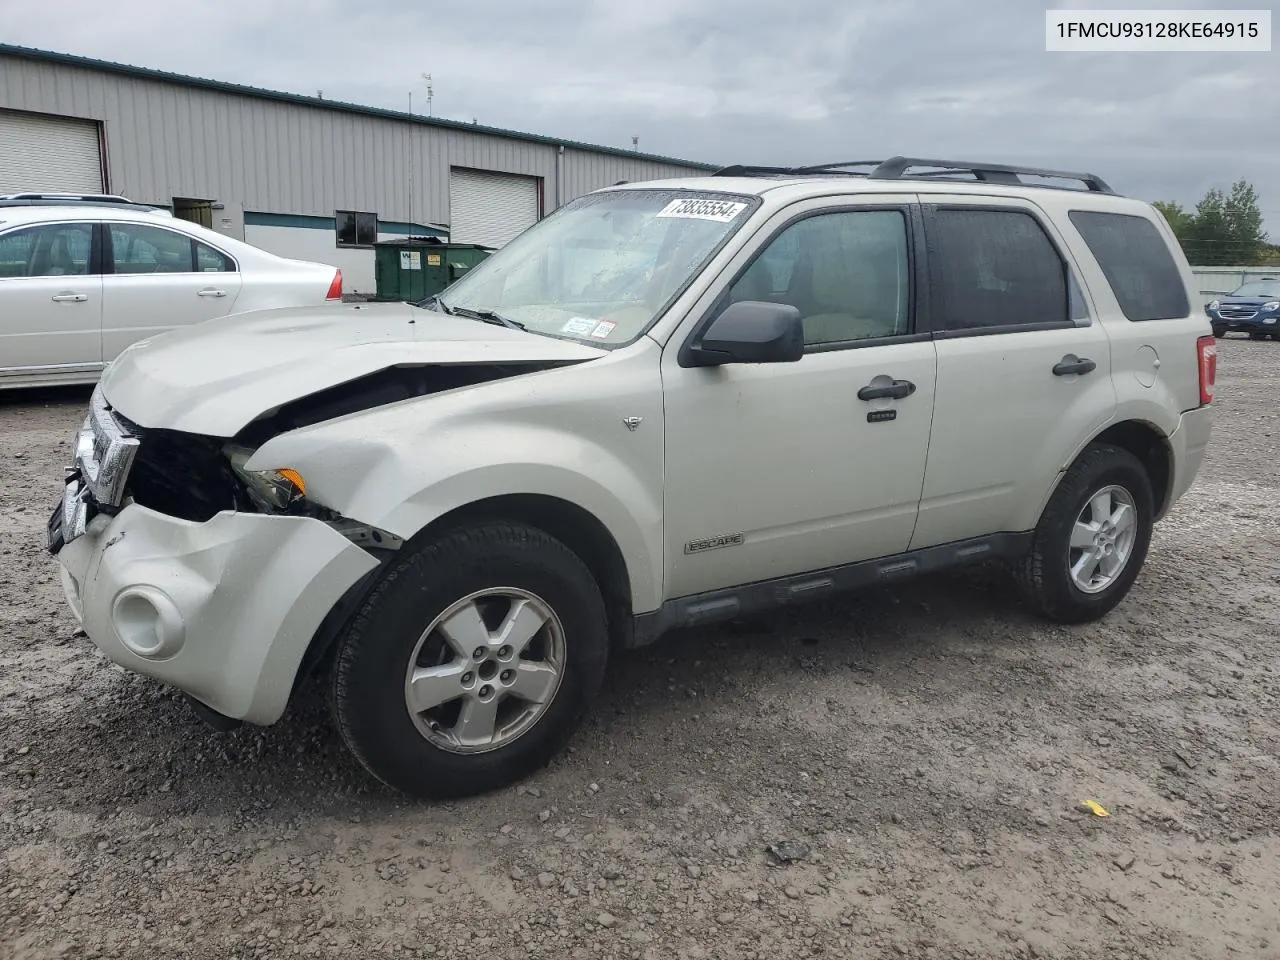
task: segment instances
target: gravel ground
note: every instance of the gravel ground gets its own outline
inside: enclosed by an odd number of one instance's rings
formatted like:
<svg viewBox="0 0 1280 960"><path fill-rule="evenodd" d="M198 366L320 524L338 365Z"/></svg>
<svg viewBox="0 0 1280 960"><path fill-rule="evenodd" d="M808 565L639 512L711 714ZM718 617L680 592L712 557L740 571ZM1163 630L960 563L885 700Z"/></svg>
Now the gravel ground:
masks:
<svg viewBox="0 0 1280 960"><path fill-rule="evenodd" d="M75 629L41 536L86 390L0 397L0 956L15 960L52 957L207 958L323 957L768 958L816 955L867 958L1259 958L1280 956L1280 710L1280 344L1229 340L1221 344L1218 428L1199 482L1158 530L1147 567L1129 599L1103 623L1068 630L1023 614L998 573L943 577L763 620L677 635L616 661L600 705L564 757L519 788L460 803L414 804L372 782L341 748L318 691L309 691L276 727L217 734L203 727L172 692L110 666ZM800 858L781 864L765 848L783 841ZM1089 798L1111 813L1102 819L1079 808Z"/></svg>

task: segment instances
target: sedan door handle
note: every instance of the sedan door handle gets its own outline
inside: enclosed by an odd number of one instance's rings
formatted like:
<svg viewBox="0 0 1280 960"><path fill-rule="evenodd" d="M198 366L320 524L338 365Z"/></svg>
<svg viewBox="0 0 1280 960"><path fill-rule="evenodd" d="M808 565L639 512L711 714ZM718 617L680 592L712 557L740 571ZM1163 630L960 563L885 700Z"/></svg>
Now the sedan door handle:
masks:
<svg viewBox="0 0 1280 960"><path fill-rule="evenodd" d="M211 288L205 288L198 291L197 295L203 297L211 297L220 298L226 296L226 291L221 289Z"/></svg>
<svg viewBox="0 0 1280 960"><path fill-rule="evenodd" d="M1088 358L1080 358L1073 354L1068 354L1051 369L1055 376L1064 376L1074 374L1086 374L1096 369L1096 363Z"/></svg>
<svg viewBox="0 0 1280 960"><path fill-rule="evenodd" d="M85 302L88 298L88 294L78 293L72 293L68 292L52 296L51 299L54 302Z"/></svg>
<svg viewBox="0 0 1280 960"><path fill-rule="evenodd" d="M869 384L860 389L857 394L858 398L865 401L877 399L902 399L914 393L916 389L915 384L909 381L896 379L886 383L875 383Z"/></svg>

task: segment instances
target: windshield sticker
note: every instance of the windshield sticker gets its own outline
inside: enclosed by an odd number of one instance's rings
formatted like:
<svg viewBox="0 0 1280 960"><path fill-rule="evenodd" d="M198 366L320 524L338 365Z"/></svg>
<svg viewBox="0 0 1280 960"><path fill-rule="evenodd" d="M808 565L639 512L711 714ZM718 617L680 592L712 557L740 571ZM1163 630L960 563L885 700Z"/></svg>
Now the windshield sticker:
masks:
<svg viewBox="0 0 1280 960"><path fill-rule="evenodd" d="M726 223L730 222L748 205L744 202L724 201L685 198L672 201L655 216L662 218L677 218L700 219Z"/></svg>
<svg viewBox="0 0 1280 960"><path fill-rule="evenodd" d="M591 337L600 339L607 338L616 326L616 323L611 321L600 321L590 333Z"/></svg>
<svg viewBox="0 0 1280 960"><path fill-rule="evenodd" d="M597 327L597 323L596 319L581 317L574 317L567 321L561 328L561 332L576 336L584 336L591 335Z"/></svg>

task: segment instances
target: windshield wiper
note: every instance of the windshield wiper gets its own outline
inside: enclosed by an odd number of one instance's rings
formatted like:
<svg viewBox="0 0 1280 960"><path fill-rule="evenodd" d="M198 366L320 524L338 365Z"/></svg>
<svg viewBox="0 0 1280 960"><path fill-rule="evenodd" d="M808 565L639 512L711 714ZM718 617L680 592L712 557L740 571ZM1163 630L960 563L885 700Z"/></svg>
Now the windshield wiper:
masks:
<svg viewBox="0 0 1280 960"><path fill-rule="evenodd" d="M413 305L424 309L432 309L450 315L454 315L454 310L447 305L439 295L434 295L423 300L414 302Z"/></svg>
<svg viewBox="0 0 1280 960"><path fill-rule="evenodd" d="M462 307L445 308L451 315L458 315L509 328L527 331L526 325L502 315L494 311L485 309L474 309ZM443 302L439 301L443 307Z"/></svg>

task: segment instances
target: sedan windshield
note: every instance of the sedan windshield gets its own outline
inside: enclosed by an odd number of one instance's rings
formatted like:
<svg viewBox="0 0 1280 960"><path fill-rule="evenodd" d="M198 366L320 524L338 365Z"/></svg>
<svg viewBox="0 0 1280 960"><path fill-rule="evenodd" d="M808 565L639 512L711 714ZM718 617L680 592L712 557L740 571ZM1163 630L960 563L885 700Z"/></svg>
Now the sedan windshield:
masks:
<svg viewBox="0 0 1280 960"><path fill-rule="evenodd" d="M1280 280L1267 278L1262 280L1247 282L1233 292L1230 296L1245 297L1263 297L1280 299Z"/></svg>
<svg viewBox="0 0 1280 960"><path fill-rule="evenodd" d="M629 342L644 331L750 214L755 198L720 193L641 189L603 192L579 198L518 236L432 300L445 310L540 333L609 345Z"/></svg>

